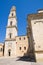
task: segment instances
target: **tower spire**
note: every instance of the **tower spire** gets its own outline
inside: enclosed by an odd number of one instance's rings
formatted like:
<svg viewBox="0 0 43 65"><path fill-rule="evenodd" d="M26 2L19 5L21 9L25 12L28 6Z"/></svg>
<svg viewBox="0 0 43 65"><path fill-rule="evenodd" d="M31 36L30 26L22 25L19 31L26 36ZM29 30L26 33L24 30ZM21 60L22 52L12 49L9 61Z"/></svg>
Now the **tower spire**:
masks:
<svg viewBox="0 0 43 65"><path fill-rule="evenodd" d="M9 17L7 18L16 18L16 7L14 6L13 5L10 11Z"/></svg>

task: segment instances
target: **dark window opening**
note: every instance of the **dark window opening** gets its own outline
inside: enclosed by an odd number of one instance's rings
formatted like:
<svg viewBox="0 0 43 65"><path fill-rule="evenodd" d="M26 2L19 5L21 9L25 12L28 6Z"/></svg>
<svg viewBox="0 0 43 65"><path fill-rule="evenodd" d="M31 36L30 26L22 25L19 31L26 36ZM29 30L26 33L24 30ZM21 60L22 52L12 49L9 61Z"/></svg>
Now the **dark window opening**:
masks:
<svg viewBox="0 0 43 65"><path fill-rule="evenodd" d="M10 53L9 51L9 55L10 57Z"/></svg>
<svg viewBox="0 0 43 65"><path fill-rule="evenodd" d="M2 52L2 47L1 50Z"/></svg>
<svg viewBox="0 0 43 65"><path fill-rule="evenodd" d="M11 50L9 48L8 53L8 55L11 56Z"/></svg>
<svg viewBox="0 0 43 65"><path fill-rule="evenodd" d="M1 51L4 49L0 48L0 52Z"/></svg>
<svg viewBox="0 0 43 65"><path fill-rule="evenodd" d="M10 33L10 39L12 34L13 33Z"/></svg>
<svg viewBox="0 0 43 65"><path fill-rule="evenodd" d="M25 41L25 36L24 39Z"/></svg>
<svg viewBox="0 0 43 65"><path fill-rule="evenodd" d="M26 50L26 47L24 47L24 50Z"/></svg>
<svg viewBox="0 0 43 65"><path fill-rule="evenodd" d="M12 15L13 17L13 12Z"/></svg>
<svg viewBox="0 0 43 65"><path fill-rule="evenodd" d="M21 38L18 39L21 40Z"/></svg>
<svg viewBox="0 0 43 65"><path fill-rule="evenodd" d="M12 25L12 20L10 23L11 27Z"/></svg>
<svg viewBox="0 0 43 65"><path fill-rule="evenodd" d="M21 50L21 47L18 48Z"/></svg>

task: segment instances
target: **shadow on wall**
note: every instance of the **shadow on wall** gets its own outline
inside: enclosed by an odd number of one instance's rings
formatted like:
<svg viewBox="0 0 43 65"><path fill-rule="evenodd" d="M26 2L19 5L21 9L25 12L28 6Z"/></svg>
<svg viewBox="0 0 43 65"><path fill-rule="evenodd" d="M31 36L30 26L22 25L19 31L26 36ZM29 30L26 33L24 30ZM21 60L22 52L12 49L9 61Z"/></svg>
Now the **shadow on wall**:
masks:
<svg viewBox="0 0 43 65"><path fill-rule="evenodd" d="M30 44L30 50L29 54L31 59L35 61L33 62L36 62L35 52L34 43L34 39L32 31L32 27L31 25L30 32L30 37L28 39L30 40L29 44L30 42L29 46Z"/></svg>

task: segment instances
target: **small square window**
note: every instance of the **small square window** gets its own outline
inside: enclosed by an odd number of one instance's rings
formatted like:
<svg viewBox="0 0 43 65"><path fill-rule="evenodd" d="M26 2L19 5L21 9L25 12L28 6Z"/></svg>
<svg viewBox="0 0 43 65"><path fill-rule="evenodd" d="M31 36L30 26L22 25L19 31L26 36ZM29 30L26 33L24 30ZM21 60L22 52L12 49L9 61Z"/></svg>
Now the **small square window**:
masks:
<svg viewBox="0 0 43 65"><path fill-rule="evenodd" d="M25 36L24 39L25 41Z"/></svg>
<svg viewBox="0 0 43 65"><path fill-rule="evenodd" d="M26 47L24 47L24 50L26 50Z"/></svg>
<svg viewBox="0 0 43 65"><path fill-rule="evenodd" d="M21 38L18 39L21 40Z"/></svg>

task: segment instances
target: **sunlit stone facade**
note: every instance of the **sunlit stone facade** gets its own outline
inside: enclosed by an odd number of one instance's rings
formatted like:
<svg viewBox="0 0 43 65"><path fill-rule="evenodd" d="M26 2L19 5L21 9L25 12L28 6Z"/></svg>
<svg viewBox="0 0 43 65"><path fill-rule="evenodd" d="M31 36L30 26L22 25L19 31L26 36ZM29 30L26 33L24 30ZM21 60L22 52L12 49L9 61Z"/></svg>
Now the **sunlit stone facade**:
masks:
<svg viewBox="0 0 43 65"><path fill-rule="evenodd" d="M30 35L29 39L30 37L29 41L30 39L30 51L31 55L33 53L35 54L36 61L43 61L43 10L39 10L37 14L34 14L28 15L28 32L27 33L29 37ZM32 50L32 53L31 52Z"/></svg>

